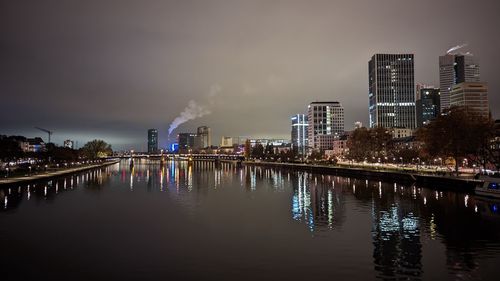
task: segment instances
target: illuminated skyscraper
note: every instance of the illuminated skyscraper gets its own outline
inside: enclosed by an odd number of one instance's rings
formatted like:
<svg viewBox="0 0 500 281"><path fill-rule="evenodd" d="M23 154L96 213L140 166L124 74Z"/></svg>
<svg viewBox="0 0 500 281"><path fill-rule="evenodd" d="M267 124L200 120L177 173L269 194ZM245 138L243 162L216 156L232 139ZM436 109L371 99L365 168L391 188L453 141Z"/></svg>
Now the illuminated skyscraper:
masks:
<svg viewBox="0 0 500 281"><path fill-rule="evenodd" d="M439 57L440 93L441 91L441 112L450 107L450 94L454 85L465 82L480 82L480 71L478 59L469 53L465 54L458 54L448 53Z"/></svg>
<svg viewBox="0 0 500 281"><path fill-rule="evenodd" d="M424 88L419 89L420 92L417 99L416 103L417 121L417 126L421 127L425 125L435 118L438 117L441 111L440 102L440 90L437 88L430 87Z"/></svg>
<svg viewBox="0 0 500 281"><path fill-rule="evenodd" d="M158 151L158 130L156 129L149 129L148 132L148 153L157 153Z"/></svg>
<svg viewBox="0 0 500 281"><path fill-rule="evenodd" d="M291 137L292 147L294 151L297 155L305 155L307 151L308 141L308 120L306 114L296 114L291 117Z"/></svg>
<svg viewBox="0 0 500 281"><path fill-rule="evenodd" d="M344 109L340 102L335 101L333 102L313 102L309 104L307 113L308 127L308 146L316 149L319 148L316 140L318 135L341 135L344 131Z"/></svg>
<svg viewBox="0 0 500 281"><path fill-rule="evenodd" d="M381 126L389 128L407 128L414 129L416 125L415 93L414 72L414 54L375 54L369 62L369 121L370 127L374 127Z"/></svg>

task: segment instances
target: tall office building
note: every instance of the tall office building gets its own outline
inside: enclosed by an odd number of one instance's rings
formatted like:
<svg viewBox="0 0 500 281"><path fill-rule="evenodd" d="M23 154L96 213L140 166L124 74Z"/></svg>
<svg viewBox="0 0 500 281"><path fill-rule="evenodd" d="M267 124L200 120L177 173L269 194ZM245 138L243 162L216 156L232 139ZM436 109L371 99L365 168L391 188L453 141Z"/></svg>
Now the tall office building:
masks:
<svg viewBox="0 0 500 281"><path fill-rule="evenodd" d="M369 119L370 127L382 126L389 128L407 128L414 129L416 125L415 90L414 77L414 54L375 54L368 63L369 73Z"/></svg>
<svg viewBox="0 0 500 281"><path fill-rule="evenodd" d="M318 150L319 147L316 141L318 135L341 135L344 131L344 108L339 102L333 101L335 102L313 102L309 104L307 113L308 127L308 146Z"/></svg>
<svg viewBox="0 0 500 281"><path fill-rule="evenodd" d="M158 130L156 129L149 129L148 132L148 153L157 153L158 151Z"/></svg>
<svg viewBox="0 0 500 281"><path fill-rule="evenodd" d="M307 151L308 141L308 117L304 114L296 114L291 117L291 138L292 148L294 152L298 155L305 155Z"/></svg>
<svg viewBox="0 0 500 281"><path fill-rule="evenodd" d="M465 110L469 113L487 118L489 117L488 89L487 84L483 82L463 82L456 85L454 85L450 94L450 106L460 106L465 107Z"/></svg>
<svg viewBox="0 0 500 281"><path fill-rule="evenodd" d="M196 134L192 133L179 133L178 136L178 147L180 152L184 153L189 152L189 150L194 148Z"/></svg>
<svg viewBox="0 0 500 281"><path fill-rule="evenodd" d="M197 128L197 134L195 142L195 147L202 149L205 148L210 147L212 144L211 128L206 126L202 126Z"/></svg>
<svg viewBox="0 0 500 281"><path fill-rule="evenodd" d="M469 53L465 54L460 54L448 53L439 57L440 93L441 91L441 112L449 108L450 106L450 94L454 85L465 82L480 82L480 69L478 59Z"/></svg>
<svg viewBox="0 0 500 281"><path fill-rule="evenodd" d="M432 120L437 117L438 117L441 111L440 102L440 88L429 87L427 88L422 88L418 89L420 93L417 96L416 104L417 120L417 126L420 127L427 124Z"/></svg>

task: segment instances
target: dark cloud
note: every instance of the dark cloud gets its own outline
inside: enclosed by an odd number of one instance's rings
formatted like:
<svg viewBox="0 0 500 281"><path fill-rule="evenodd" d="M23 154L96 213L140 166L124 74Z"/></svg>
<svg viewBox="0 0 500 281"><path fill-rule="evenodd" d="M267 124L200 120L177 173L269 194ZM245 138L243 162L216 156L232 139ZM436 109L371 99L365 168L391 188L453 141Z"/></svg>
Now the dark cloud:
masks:
<svg viewBox="0 0 500 281"><path fill-rule="evenodd" d="M438 57L451 47L464 42L470 43L468 49L480 58L482 79L490 84L490 106L496 118L500 117L498 92L500 85L495 67L500 64L500 39L496 30L500 23L497 1L397 1L393 0L315 1L17 1L0 1L0 102L1 133L33 135L44 135L34 130L33 125L54 129L56 142L69 137L83 142L92 137L107 139L119 148L144 148L147 128L159 128L164 144L170 122L193 100L204 100L212 85L220 85L221 89L210 109L212 114L185 123L177 130L192 130L200 124L212 126L216 142L220 135L289 136L289 115L305 110L307 103L316 100L339 100L346 108L346 129L357 119L367 123L367 61L376 52L410 52L415 54L416 82L438 85Z"/></svg>

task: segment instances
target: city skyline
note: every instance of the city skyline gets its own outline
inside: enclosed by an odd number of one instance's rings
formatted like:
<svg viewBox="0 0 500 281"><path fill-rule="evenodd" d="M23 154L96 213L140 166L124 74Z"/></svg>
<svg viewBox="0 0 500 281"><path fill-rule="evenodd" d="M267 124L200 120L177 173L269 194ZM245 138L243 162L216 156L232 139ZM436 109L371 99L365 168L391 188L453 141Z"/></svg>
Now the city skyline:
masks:
<svg viewBox="0 0 500 281"><path fill-rule="evenodd" d="M498 48L500 40L497 36L487 36L500 21L495 15L496 1L482 1L473 5L466 1L453 1L406 3L357 1L328 3L320 1L254 2L220 2L152 3L148 5L123 1L119 4L110 2L56 3L49 5L31 2L30 6L17 2L1 4L0 13L1 52L0 79L2 125L0 134L47 137L33 127L40 126L54 131L53 141L61 145L66 138L82 144L93 138L103 139L112 144L113 148L145 150L144 132L149 128L158 128L160 147L165 147L169 125L192 101L207 110L205 116L184 123L170 135L171 140L180 132L194 132L201 124L213 128L213 139L220 139L220 135L289 138L289 115L305 112L304 106L314 101L337 100L345 107L345 130L351 129L356 120L368 125L368 76L366 63L375 53L411 53L415 59L415 82L439 86L439 58L450 48L465 42L470 45L463 51L470 51L480 60L482 81L487 82L490 107L494 118L499 118L500 99L497 93L500 88L495 69L500 59ZM423 17L409 18L393 11L409 10ZM477 20L462 21L464 15ZM363 17L364 21L351 21Z"/></svg>

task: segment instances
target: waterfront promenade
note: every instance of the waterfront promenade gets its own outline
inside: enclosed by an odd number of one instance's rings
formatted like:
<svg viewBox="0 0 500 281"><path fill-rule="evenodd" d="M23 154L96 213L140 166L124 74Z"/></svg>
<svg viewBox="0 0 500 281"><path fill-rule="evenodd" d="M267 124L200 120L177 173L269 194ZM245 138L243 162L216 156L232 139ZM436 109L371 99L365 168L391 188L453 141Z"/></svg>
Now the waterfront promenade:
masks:
<svg viewBox="0 0 500 281"><path fill-rule="evenodd" d="M13 177L3 178L0 179L0 186L3 185L18 183L24 182L28 182L51 178L55 177L74 173L83 171L115 164L120 161L115 160L111 160L113 161L108 161L100 163L94 164L85 165L77 167L59 169L54 171L48 171L29 175Z"/></svg>
<svg viewBox="0 0 500 281"><path fill-rule="evenodd" d="M278 162L265 162L245 161L244 165L251 165L291 169L311 172L350 177L363 178L374 180L401 182L412 184L416 184L434 189L472 192L476 186L482 184L483 180L474 179L470 176L455 176L447 174L443 175L422 171L389 169L378 166L356 166L338 165L306 164Z"/></svg>

